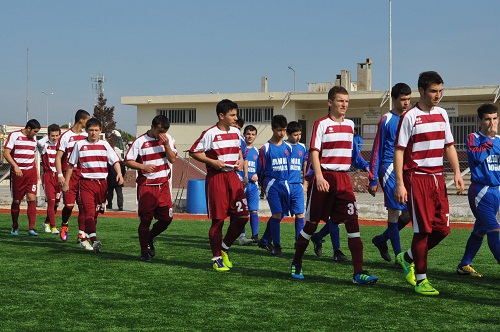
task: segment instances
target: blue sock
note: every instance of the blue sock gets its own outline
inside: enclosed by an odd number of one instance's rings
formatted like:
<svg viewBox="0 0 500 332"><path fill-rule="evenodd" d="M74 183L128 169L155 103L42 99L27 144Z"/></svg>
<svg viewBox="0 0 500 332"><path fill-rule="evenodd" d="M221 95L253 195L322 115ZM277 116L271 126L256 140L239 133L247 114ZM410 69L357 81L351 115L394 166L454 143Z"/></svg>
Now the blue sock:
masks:
<svg viewBox="0 0 500 332"><path fill-rule="evenodd" d="M317 237L318 239L322 239L330 232L329 230L330 226L328 220L319 231L318 233L317 231Z"/></svg>
<svg viewBox="0 0 500 332"><path fill-rule="evenodd" d="M261 238L261 241L265 244L269 244L271 241L271 235L270 224L270 220L269 220L266 225L266 228L264 233Z"/></svg>
<svg viewBox="0 0 500 332"><path fill-rule="evenodd" d="M465 248L465 252L462 259L460 263L461 266L468 265L470 264L476 255L480 248L482 244L483 238L477 235L473 232L472 232L468 240Z"/></svg>
<svg viewBox="0 0 500 332"><path fill-rule="evenodd" d="M270 225L270 230L272 241L274 245L280 245L280 223L281 219L279 219L271 217L268 222L269 227Z"/></svg>
<svg viewBox="0 0 500 332"><path fill-rule="evenodd" d="M397 223L388 222L387 232L393 248L394 254L397 255L401 252L401 248L399 231Z"/></svg>
<svg viewBox="0 0 500 332"><path fill-rule="evenodd" d="M295 240L297 240L301 230L303 229L304 225L304 218L295 218Z"/></svg>
<svg viewBox="0 0 500 332"><path fill-rule="evenodd" d="M252 233L252 237L257 236L258 236L259 226L259 222L258 215L257 211L250 213L250 224Z"/></svg>
<svg viewBox="0 0 500 332"><path fill-rule="evenodd" d="M333 249L336 250L340 250L340 234L339 225L334 223L330 220L328 222L329 226L329 231Z"/></svg>
<svg viewBox="0 0 500 332"><path fill-rule="evenodd" d="M500 265L500 239L499 232L489 232L488 231L487 236L488 245L495 258Z"/></svg>

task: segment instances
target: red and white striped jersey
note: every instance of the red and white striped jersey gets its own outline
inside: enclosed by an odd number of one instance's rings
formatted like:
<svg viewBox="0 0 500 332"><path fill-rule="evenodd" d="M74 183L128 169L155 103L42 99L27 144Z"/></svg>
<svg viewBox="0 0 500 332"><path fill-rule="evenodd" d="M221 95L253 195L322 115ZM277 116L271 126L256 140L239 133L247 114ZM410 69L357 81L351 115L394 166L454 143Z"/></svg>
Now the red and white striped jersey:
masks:
<svg viewBox="0 0 500 332"><path fill-rule="evenodd" d="M108 174L107 164L113 165L119 161L119 158L117 154L107 141L99 140L93 144L86 139L76 142L74 146L68 162L72 165L78 165L82 177L88 179L106 179Z"/></svg>
<svg viewBox="0 0 500 332"><path fill-rule="evenodd" d="M330 116L326 116L315 121L313 126L310 146L310 150L315 150L319 152L320 165L323 169L335 171L349 171L352 162L354 122L349 119L344 119L343 122L335 122Z"/></svg>
<svg viewBox="0 0 500 332"><path fill-rule="evenodd" d="M42 164L44 172L56 172L55 162L56 148L56 144L58 143L54 143L49 140L47 140L44 144L42 148L41 155Z"/></svg>
<svg viewBox="0 0 500 332"><path fill-rule="evenodd" d="M12 157L18 166L20 170L27 170L32 169L35 165L36 139L27 137L26 135L22 133L22 130L12 132L8 137L4 145L4 149L10 149Z"/></svg>
<svg viewBox="0 0 500 332"><path fill-rule="evenodd" d="M146 173L140 170L137 171L138 174L136 182L139 185L157 185L165 183L170 179L171 173L164 145L161 140L150 137L147 133L136 138L129 148L125 157L125 161L134 161L146 165L155 165L156 167L152 173ZM168 138L171 150L177 155L177 151L175 145L175 140L168 134L166 134Z"/></svg>
<svg viewBox="0 0 500 332"><path fill-rule="evenodd" d="M80 133L76 133L71 129L61 135L56 146L56 151L62 151L63 155L61 161L62 171L64 172L67 170L69 158L73 150L75 143L79 141L87 138L87 133L83 131ZM73 172L77 171L79 175L79 170L78 165L75 165Z"/></svg>
<svg viewBox="0 0 500 332"><path fill-rule="evenodd" d="M447 113L443 108L435 106L430 112L423 111L416 105L401 115L396 136L395 146L400 149L404 149L403 171L415 171L432 174L444 171L443 162L444 147L455 143L450 129L449 120Z"/></svg>
<svg viewBox="0 0 500 332"><path fill-rule="evenodd" d="M198 138L190 149L190 153L197 153L204 152L207 157L214 160L222 160L227 167L233 168L235 164L239 159L241 149L240 134L239 130L234 127L230 127L228 131L223 131L216 125L215 125L202 132L201 136ZM214 170L211 166L207 165L207 170Z"/></svg>

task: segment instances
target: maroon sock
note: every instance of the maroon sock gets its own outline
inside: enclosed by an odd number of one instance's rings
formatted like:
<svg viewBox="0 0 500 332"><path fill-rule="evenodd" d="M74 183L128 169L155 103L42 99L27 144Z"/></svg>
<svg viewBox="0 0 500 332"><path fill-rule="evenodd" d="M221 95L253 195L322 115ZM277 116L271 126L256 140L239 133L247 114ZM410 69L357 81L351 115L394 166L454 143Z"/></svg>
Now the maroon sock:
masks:
<svg viewBox="0 0 500 332"><path fill-rule="evenodd" d="M443 234L445 233L437 232L431 232L433 233L429 234L428 241L428 250L430 250L439 244L449 233L450 232Z"/></svg>
<svg viewBox="0 0 500 332"><path fill-rule="evenodd" d="M29 224L29 229L33 229L35 228L36 218L36 202L34 201L27 201L27 213Z"/></svg>
<svg viewBox="0 0 500 332"><path fill-rule="evenodd" d="M84 213L83 207L79 207L78 216L78 226L79 230L89 233L90 232L86 230L86 217Z"/></svg>
<svg viewBox="0 0 500 332"><path fill-rule="evenodd" d="M213 219L212 224L209 230L209 239L212 252L214 257L221 256L222 242L222 229L224 221L224 219Z"/></svg>
<svg viewBox="0 0 500 332"><path fill-rule="evenodd" d="M148 253L149 238L151 219L147 218L148 219L144 218L145 219L141 219L138 228L139 244L140 242L141 253Z"/></svg>
<svg viewBox="0 0 500 332"><path fill-rule="evenodd" d="M310 240L305 238L302 234L300 234L303 232L306 234L311 236L316 230L318 226L318 223L314 223L307 220L303 228L301 233L300 233L299 233L296 243L296 248L294 258L292 263L295 264L301 264L302 262L302 258L306 250Z"/></svg>
<svg viewBox="0 0 500 332"><path fill-rule="evenodd" d="M153 225L149 233L149 240L151 241L158 235L165 231L171 223L172 219L168 219L170 220L159 220L155 223Z"/></svg>
<svg viewBox="0 0 500 332"><path fill-rule="evenodd" d="M428 240L429 234L425 233L414 233L411 249L412 249L413 260L415 264L415 274L425 274L427 271L427 266L428 244Z"/></svg>
<svg viewBox="0 0 500 332"><path fill-rule="evenodd" d="M50 227L52 228L56 227L55 216L55 200L48 200L47 205L47 217L45 221L46 225L50 223Z"/></svg>
<svg viewBox="0 0 500 332"><path fill-rule="evenodd" d="M16 230L19 228L18 224L18 220L20 212L20 203L18 203L12 202L11 207L12 229Z"/></svg>
<svg viewBox="0 0 500 332"><path fill-rule="evenodd" d="M63 225L68 224L68 221L71 216L73 208L73 206L67 206L65 205L62 210L61 215L62 213L62 223Z"/></svg>
<svg viewBox="0 0 500 332"><path fill-rule="evenodd" d="M223 240L223 242L226 246L230 247L239 236L248 221L248 218L234 218L230 223L229 227Z"/></svg>
<svg viewBox="0 0 500 332"><path fill-rule="evenodd" d="M348 234L348 246L351 253L353 266L354 270L354 275L361 273L363 270L363 244L360 237L352 237L354 238L349 237L349 234L359 233L359 225L358 220L353 220L345 222L345 227Z"/></svg>

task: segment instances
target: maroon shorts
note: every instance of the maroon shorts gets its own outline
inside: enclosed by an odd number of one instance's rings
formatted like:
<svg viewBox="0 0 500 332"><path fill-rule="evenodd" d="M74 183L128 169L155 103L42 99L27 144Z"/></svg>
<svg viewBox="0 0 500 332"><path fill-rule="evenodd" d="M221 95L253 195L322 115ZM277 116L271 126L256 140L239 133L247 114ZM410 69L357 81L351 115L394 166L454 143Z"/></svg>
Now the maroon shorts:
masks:
<svg viewBox="0 0 500 332"><path fill-rule="evenodd" d="M210 172L206 178L206 194L208 210L208 217L212 219L224 219L228 216L244 217L249 215L248 210L246 196L241 182L237 175L234 171L224 172Z"/></svg>
<svg viewBox="0 0 500 332"><path fill-rule="evenodd" d="M69 190L65 193L63 194L64 204L67 205L71 205L75 203L78 197L79 187L79 181L81 177L82 176L78 174L74 171L73 171L69 184Z"/></svg>
<svg viewBox="0 0 500 332"><path fill-rule="evenodd" d="M22 200L26 194L32 194L36 195L37 191L37 169L33 168L29 170L22 170L23 176L18 177L11 167L10 177L11 191L12 198L15 200Z"/></svg>
<svg viewBox="0 0 500 332"><path fill-rule="evenodd" d="M42 176L42 183L45 193L46 199L49 200L54 200L57 202L59 202L62 194L62 190L60 184L59 186L57 174L56 172L45 172Z"/></svg>
<svg viewBox="0 0 500 332"><path fill-rule="evenodd" d="M138 213L139 217L154 218L158 220L169 220L173 218L172 202L170 190L168 181L160 185L139 185L137 189L138 209Z"/></svg>
<svg viewBox="0 0 500 332"><path fill-rule="evenodd" d="M422 174L418 174L414 172L404 173L404 182L408 195L408 200L407 204L410 215L413 221L414 233L430 233L434 231L439 231L447 234L450 232L449 215L449 205L444 177L443 175Z"/></svg>
<svg viewBox="0 0 500 332"><path fill-rule="evenodd" d="M356 200L350 178L347 172L326 171L324 169L322 172L324 178L330 185L328 193L319 192L316 185L316 178L311 179L308 201L305 220L315 222L323 221L325 222L331 219L335 223L351 220L358 220L358 213Z"/></svg>
<svg viewBox="0 0 500 332"><path fill-rule="evenodd" d="M86 179L82 177L78 183L79 187L78 198L78 206L83 209L85 216L97 216L99 210L102 204L106 201L107 191L107 183L105 179Z"/></svg>

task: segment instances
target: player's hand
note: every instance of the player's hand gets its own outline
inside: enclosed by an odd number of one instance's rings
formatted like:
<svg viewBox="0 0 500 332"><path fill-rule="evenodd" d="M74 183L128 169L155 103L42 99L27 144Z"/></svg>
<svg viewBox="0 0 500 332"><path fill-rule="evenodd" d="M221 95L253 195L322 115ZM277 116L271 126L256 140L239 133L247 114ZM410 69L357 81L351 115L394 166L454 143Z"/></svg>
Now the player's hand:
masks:
<svg viewBox="0 0 500 332"><path fill-rule="evenodd" d="M258 175L256 174L254 174L250 179L251 182L258 182Z"/></svg>
<svg viewBox="0 0 500 332"><path fill-rule="evenodd" d="M248 177L244 177L242 183L244 187L247 187L248 185L248 181L249 183Z"/></svg>
<svg viewBox="0 0 500 332"><path fill-rule="evenodd" d="M156 165L148 164L146 165L142 165L144 166L142 170L145 173L150 173L154 172L155 168L156 170Z"/></svg>
<svg viewBox="0 0 500 332"><path fill-rule="evenodd" d="M236 171L242 171L243 169L243 163L241 159L239 159L235 162L234 167Z"/></svg>
<svg viewBox="0 0 500 332"><path fill-rule="evenodd" d="M69 184L65 182L64 182L62 186L62 190L65 194L66 193L69 191Z"/></svg>
<svg viewBox="0 0 500 332"><path fill-rule="evenodd" d="M219 160L212 160L211 163L212 167L217 170L219 170L223 168L224 166L225 168L225 163L223 161Z"/></svg>
<svg viewBox="0 0 500 332"><path fill-rule="evenodd" d="M167 137L166 133L160 133L159 136L160 141L164 144L163 145L167 146L169 142L168 135Z"/></svg>
<svg viewBox="0 0 500 332"><path fill-rule="evenodd" d="M64 176L58 176L58 180L57 178L58 183L62 188L63 184L64 186L65 180Z"/></svg>
<svg viewBox="0 0 500 332"><path fill-rule="evenodd" d="M462 177L461 174L458 174L454 176L454 180L455 186L457 189L457 194L462 194L464 190L464 182Z"/></svg>
<svg viewBox="0 0 500 332"><path fill-rule="evenodd" d="M397 184L396 189L394 196L395 200L400 204L405 204L405 203L407 200L407 192L405 187L403 186L405 185L398 185Z"/></svg>
<svg viewBox="0 0 500 332"><path fill-rule="evenodd" d="M316 183L317 189L319 192L323 192L325 193L329 191L329 185L328 181L327 181L323 178L316 177Z"/></svg>
<svg viewBox="0 0 500 332"><path fill-rule="evenodd" d="M374 198L376 195L376 194L378 186L368 186L368 191Z"/></svg>
<svg viewBox="0 0 500 332"><path fill-rule="evenodd" d="M116 181L118 185L122 185L124 182L123 176L120 174L121 175L117 175L116 180Z"/></svg>
<svg viewBox="0 0 500 332"><path fill-rule="evenodd" d="M493 120L488 127L487 136L492 137L494 137L497 133L497 127L495 126L493 126Z"/></svg>
<svg viewBox="0 0 500 332"><path fill-rule="evenodd" d="M22 171L21 170L18 166L15 166L14 169L14 171L17 177L22 177L23 175Z"/></svg>

